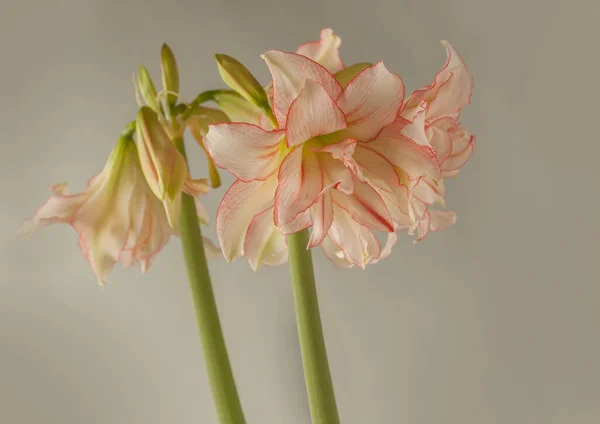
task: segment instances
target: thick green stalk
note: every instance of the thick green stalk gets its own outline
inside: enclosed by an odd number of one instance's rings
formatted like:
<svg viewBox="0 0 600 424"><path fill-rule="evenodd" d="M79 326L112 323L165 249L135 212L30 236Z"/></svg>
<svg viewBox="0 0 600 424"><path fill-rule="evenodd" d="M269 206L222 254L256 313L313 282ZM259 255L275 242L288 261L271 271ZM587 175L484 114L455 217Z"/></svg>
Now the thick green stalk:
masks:
<svg viewBox="0 0 600 424"><path fill-rule="evenodd" d="M180 229L182 245L191 289L205 362L219 421L222 424L244 424L245 421L228 356L212 287L197 213L194 200L191 196L183 193L180 220ZM178 150L185 156L185 148L183 140L175 140L175 144Z"/></svg>
<svg viewBox="0 0 600 424"><path fill-rule="evenodd" d="M339 419L331 376L328 362L320 315L312 261L311 251L307 250L308 238L308 229L288 236L289 260L290 264L298 330L307 391L312 420L312 424L339 424Z"/></svg>

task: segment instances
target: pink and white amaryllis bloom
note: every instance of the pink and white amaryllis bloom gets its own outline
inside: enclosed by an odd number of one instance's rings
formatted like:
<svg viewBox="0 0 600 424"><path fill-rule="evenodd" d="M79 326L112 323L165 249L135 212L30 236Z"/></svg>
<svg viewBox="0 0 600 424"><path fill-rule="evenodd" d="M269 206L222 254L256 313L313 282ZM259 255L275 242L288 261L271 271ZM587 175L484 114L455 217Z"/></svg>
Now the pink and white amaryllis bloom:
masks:
<svg viewBox="0 0 600 424"><path fill-rule="evenodd" d="M411 135L422 136L409 120L397 117L404 101L404 86L399 76L389 72L381 62L367 68L357 74L344 88L325 67L302 55L272 50L263 55L273 78L272 108L277 121L277 129L271 129L263 122L262 127L245 123L228 123L213 125L204 139L207 150L217 165L231 171L238 179L225 195L217 214L217 231L225 257L229 260L245 255L255 269L262 264L278 264L286 261L287 255L284 236L312 226L309 248L322 244L328 257L338 265L349 264L364 267L389 254L399 222L405 224L411 220L407 188L401 181L398 170L409 170L412 177L430 176L436 180L440 175L439 164L432 149L414 140ZM372 230L392 233L388 245L382 248Z"/></svg>
<svg viewBox="0 0 600 424"><path fill-rule="evenodd" d="M463 127L458 120L462 108L470 102L473 85L472 79L463 60L448 42L444 41L442 43L446 49L447 60L443 68L436 76L432 85L414 91L402 107L401 116L411 121L421 123L425 130L426 140L423 144L433 147L440 166L442 178L455 177L464 164L468 161L474 150L476 142L475 136L471 135L468 129ZM444 180L433 181L430 177L421 177L413 175L408 184L411 194L410 201L416 215L416 224L412 227L418 229L417 240L421 240L431 231L439 231L456 222L456 214L449 210L434 210L430 207L436 204L445 207Z"/></svg>
<svg viewBox="0 0 600 424"><path fill-rule="evenodd" d="M140 265L142 272L146 272L154 257L177 231L170 227L163 205L151 190L143 175L134 142L130 139L122 138L111 154L107 163L101 172L90 180L86 188L81 193L68 194L65 184L51 186L53 194L45 204L30 218L25 221L20 230L21 235L27 235L38 229L54 223L68 224L77 232L79 245L84 256L89 262L99 282L103 283L118 261L127 266ZM209 188L206 182L196 181L185 189L195 195L207 192ZM205 211L201 219L207 219Z"/></svg>

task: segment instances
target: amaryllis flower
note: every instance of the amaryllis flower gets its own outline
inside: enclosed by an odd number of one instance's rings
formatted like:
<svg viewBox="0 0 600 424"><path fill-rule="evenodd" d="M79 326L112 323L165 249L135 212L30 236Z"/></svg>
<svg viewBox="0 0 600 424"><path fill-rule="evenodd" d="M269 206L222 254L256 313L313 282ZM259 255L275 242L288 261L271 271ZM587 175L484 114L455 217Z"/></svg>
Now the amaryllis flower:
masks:
<svg viewBox="0 0 600 424"><path fill-rule="evenodd" d="M443 41L447 55L447 60L443 68L436 76L432 85L414 91L404 105L401 112L401 116L424 127L426 140L423 144L431 146L434 150L441 169L441 178L455 177L472 154L476 143L475 137L465 128L458 121L461 110L465 105L469 104L473 86L472 79L463 60L448 42ZM416 214L416 227L419 231L417 240L421 240L431 231L438 231L447 227L456 221L456 214L449 210L434 210L429 206L437 204L444 208L444 179L434 181L428 177L412 175L409 185L411 194L411 204Z"/></svg>
<svg viewBox="0 0 600 424"><path fill-rule="evenodd" d="M81 193L69 194L65 184L51 186L53 194L45 204L30 218L25 221L20 230L21 235L26 235L49 224L62 223L70 225L77 233L80 248L84 256L89 262L99 282L103 283L117 262L130 266L139 264L143 273L147 270L156 254L160 251L176 231L169 225L165 211L161 202L155 195L146 181L142 172L135 143L129 138L122 138L111 154L103 170L90 180L86 188ZM196 196L207 192L209 188L205 181L196 181L186 186L186 191ZM201 219L206 220L206 213L203 211Z"/></svg>
<svg viewBox="0 0 600 424"><path fill-rule="evenodd" d="M398 176L397 168L410 169L412 175L440 178L439 164L432 149L413 140L412 133L418 133L409 120L397 117L403 103L404 87L400 77L388 71L381 62L362 70L344 87L322 66L302 55L271 50L263 55L273 77L273 93L272 108L279 127L270 131L264 121L262 127L246 123L224 123L211 126L205 140L206 148L217 165L231 171L238 179L225 195L217 215L217 231L224 254L229 261L245 254L255 268L261 264L277 264L287 260L284 236L312 226L309 248L323 244L330 258L340 257L349 263L364 267L389 253L389 246L382 248L372 230L393 233L397 227L394 218L406 223L409 218L408 192Z"/></svg>

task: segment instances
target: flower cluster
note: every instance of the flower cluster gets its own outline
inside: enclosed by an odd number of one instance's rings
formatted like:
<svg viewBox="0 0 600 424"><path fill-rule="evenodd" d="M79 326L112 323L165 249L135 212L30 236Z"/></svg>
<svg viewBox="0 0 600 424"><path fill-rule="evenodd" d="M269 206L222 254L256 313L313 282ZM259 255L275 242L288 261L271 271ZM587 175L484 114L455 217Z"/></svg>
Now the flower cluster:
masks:
<svg viewBox="0 0 600 424"><path fill-rule="evenodd" d="M208 214L197 200L199 196L208 192L211 187L206 179L195 180L190 177L186 160L175 144L180 143L187 123L177 111L178 75L174 57L169 48L164 44L162 51L163 92L157 93L147 71L142 66L137 83L146 105L141 104L136 121L131 123L122 133L103 170L89 181L87 187L79 194L68 194L65 184L51 186L53 195L34 215L25 221L20 230L21 235L27 235L38 229L53 223L64 223L70 225L77 232L80 249L89 262L99 282L103 283L117 262L129 267L139 263L142 272L146 271L155 255L164 247L172 235L179 235L179 215L181 207L181 198L184 193L194 197L200 222L208 224ZM214 255L218 249L205 237L205 245L210 255ZM191 121L195 118L194 113L187 113L185 118Z"/></svg>
<svg viewBox="0 0 600 424"><path fill-rule="evenodd" d="M476 140L458 121L460 111L470 100L472 81L462 60L449 43L444 42L448 60L431 85L415 91L405 101L405 89L400 77L386 69L382 62L345 67L339 55L340 39L329 29L324 29L319 41L304 44L294 53L272 50L263 55L273 80L263 92L240 64L238 78L230 62L220 63L225 82L260 109L242 121L213 124L204 138L206 149L215 163L231 172L237 179L224 196L217 214L216 227L223 252L228 261L245 255L254 269L262 265L277 265L287 261L286 235L311 227L308 249L320 245L329 259L340 267L365 266L388 256L397 239L396 232L406 230L421 240L430 232L442 230L456 221L454 211L433 209L436 204L444 208L444 178L454 177L469 158ZM376 237L377 231L389 234L383 247Z"/></svg>
<svg viewBox="0 0 600 424"><path fill-rule="evenodd" d="M448 60L431 85L417 90L405 99L405 88L400 76L389 71L382 62L345 66L339 55L341 40L330 29L324 29L319 40L301 45L295 53L271 50L262 55L273 78L264 88L238 60L225 55L216 55L222 79L234 90L204 91L190 104L180 102L178 69L172 51L164 44L161 55L163 89L158 93L146 69L142 66L135 82L139 108L137 120L124 131L102 172L80 194L68 194L65 185L52 185L53 195L22 227L23 234L52 223L67 223L77 231L81 250L102 283L117 261L127 265L139 264L143 272L172 235L177 235L182 195L187 194L196 198L221 184L215 165L231 172L237 179L224 195L217 213L216 228L223 255L230 261L245 255L253 268L286 263L288 256L286 236L310 228L309 249L320 245L329 259L339 267L366 266L387 257L397 240L397 233L404 230L422 240L429 232L442 230L455 222L456 213L445 209L444 180L456 175L472 154L476 139L458 121L462 107L470 103L472 80L463 61L450 44L444 41ZM191 179L183 148L183 135L188 128L208 155L210 181ZM209 217L198 202L200 221L206 223ZM202 106L205 101L214 101L220 109ZM388 234L383 246L376 233ZM218 249L207 241L210 253Z"/></svg>

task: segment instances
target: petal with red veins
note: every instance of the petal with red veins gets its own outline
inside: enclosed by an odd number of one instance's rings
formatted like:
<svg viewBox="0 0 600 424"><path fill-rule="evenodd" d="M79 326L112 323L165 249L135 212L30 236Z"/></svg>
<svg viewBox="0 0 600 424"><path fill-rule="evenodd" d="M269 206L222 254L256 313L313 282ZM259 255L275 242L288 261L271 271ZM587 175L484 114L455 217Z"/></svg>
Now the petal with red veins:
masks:
<svg viewBox="0 0 600 424"><path fill-rule="evenodd" d="M321 84L333 99L337 99L342 92L341 86L330 72L316 62L304 56L293 53L288 53L276 50L269 50L262 56L267 63L273 79L273 110L279 124L279 128L285 128L289 109L293 101L300 93L304 87L307 79Z"/></svg>
<svg viewBox="0 0 600 424"><path fill-rule="evenodd" d="M313 152L303 149L303 146L298 146L287 155L279 170L278 179L278 185L275 194L275 222L278 226L290 222L299 214L305 211L317 201L318 197L324 186L323 175L320 163L316 156Z"/></svg>
<svg viewBox="0 0 600 424"><path fill-rule="evenodd" d="M345 114L351 136L360 141L366 141L376 136L384 126L392 123L395 119L403 102L404 92L404 86L400 77L388 71L383 64L381 61L359 73L348 85L338 100L338 105Z"/></svg>
<svg viewBox="0 0 600 424"><path fill-rule="evenodd" d="M296 233L310 227L311 226L310 213L310 209L309 209L299 214L291 221L280 226L279 227L279 232L282 234L287 235Z"/></svg>
<svg viewBox="0 0 600 424"><path fill-rule="evenodd" d="M325 191L320 197L318 201L310 208L310 212L312 224L312 230L308 246L310 248L314 247L322 243L326 236L333 222L334 215L333 214L333 203L331 193Z"/></svg>
<svg viewBox="0 0 600 424"><path fill-rule="evenodd" d="M339 55L339 50L341 43L340 37L334 34L332 28L326 28L321 31L319 41L310 42L302 44L297 50L296 53L307 57L315 61L325 67L330 73L336 73L345 67Z"/></svg>
<svg viewBox="0 0 600 424"><path fill-rule="evenodd" d="M273 206L273 198L277 182L274 176L263 181L257 180L249 182L236 181L225 194L217 211L216 224L216 229L223 253L228 261L238 258L244 254L244 242L248 228L254 216Z"/></svg>
<svg viewBox="0 0 600 424"><path fill-rule="evenodd" d="M285 134L284 130L278 131L266 131L255 125L243 123L223 123L210 126L208 133L204 139L206 149L217 166L227 169L242 181L263 180L273 174L278 168L282 160L281 149L281 143Z"/></svg>
<svg viewBox="0 0 600 424"><path fill-rule="evenodd" d="M455 176L460 168L470 159L474 150L476 142L475 136L470 136L469 141L463 150L454 153L450 156L445 159L442 165L443 176Z"/></svg>
<svg viewBox="0 0 600 424"><path fill-rule="evenodd" d="M346 259L351 263L364 268L373 260L379 257L381 253L381 246L372 232L352 219L351 215L345 210L334 204L334 220L329 232L329 235L335 243L343 252Z"/></svg>
<svg viewBox="0 0 600 424"><path fill-rule="evenodd" d="M434 152L430 147L421 145L402 133L405 126L403 122L399 121L385 127L377 137L377 138L365 144L369 148L384 156L389 162L405 171L413 178L424 175L428 175L436 179L440 177L440 168Z"/></svg>
<svg viewBox="0 0 600 424"><path fill-rule="evenodd" d="M393 223L383 200L379 194L371 187L365 183L355 181L355 192L351 195L345 195L337 191L332 192L334 202L349 213L355 221L362 225L375 230L386 231L393 231Z"/></svg>
<svg viewBox="0 0 600 424"><path fill-rule="evenodd" d="M287 262L288 256L288 251L285 236L279 233L273 222L273 208L269 208L253 217L247 231L244 244L244 252L253 270L255 271L263 265L277 266Z"/></svg>
<svg viewBox="0 0 600 424"><path fill-rule="evenodd" d="M331 237L326 237L321 245L326 256L336 267L341 269L354 267L354 265L345 259L344 253L342 251L334 242Z"/></svg>
<svg viewBox="0 0 600 424"><path fill-rule="evenodd" d="M316 136L323 135L334 132L347 127L345 116L327 92L323 86L310 80L307 80L303 89L295 100L291 103L288 114L286 129L286 142L288 146L294 146L302 143Z"/></svg>

